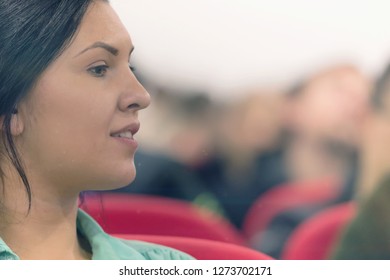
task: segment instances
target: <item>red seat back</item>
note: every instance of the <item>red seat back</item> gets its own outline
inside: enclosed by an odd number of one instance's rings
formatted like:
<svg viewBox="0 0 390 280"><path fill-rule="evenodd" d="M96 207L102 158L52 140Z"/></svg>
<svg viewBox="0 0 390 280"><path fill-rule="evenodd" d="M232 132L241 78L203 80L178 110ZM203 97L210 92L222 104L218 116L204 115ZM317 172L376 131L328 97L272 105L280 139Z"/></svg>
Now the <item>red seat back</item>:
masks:
<svg viewBox="0 0 390 280"><path fill-rule="evenodd" d="M167 235L174 236L193 237L214 240L234 243L244 245L245 241L238 230L225 219L205 209L196 206L188 202L169 198L134 194L121 194L103 193L103 194L86 197L81 207L88 213L109 233L136 234Z"/></svg>
<svg viewBox="0 0 390 280"><path fill-rule="evenodd" d="M250 240L256 237L257 243L261 238L261 234L275 217L279 214L299 206L308 206L318 204L332 199L336 197L338 193L338 183L331 180L320 180L314 181L288 183L272 188L256 200L247 213L243 225L243 231L247 239Z"/></svg>
<svg viewBox="0 0 390 280"><path fill-rule="evenodd" d="M332 207L321 212L310 218L297 227L287 241L282 254L282 259L291 260L324 260L328 258L334 246L337 242L343 230L348 223L355 216L356 210L356 205L352 202L348 202Z"/></svg>
<svg viewBox="0 0 390 280"><path fill-rule="evenodd" d="M129 240L140 240L158 244L177 249L190 255L199 260L273 260L270 256L246 247L224 242L186 237L163 236L149 235L133 235L113 234L117 237Z"/></svg>

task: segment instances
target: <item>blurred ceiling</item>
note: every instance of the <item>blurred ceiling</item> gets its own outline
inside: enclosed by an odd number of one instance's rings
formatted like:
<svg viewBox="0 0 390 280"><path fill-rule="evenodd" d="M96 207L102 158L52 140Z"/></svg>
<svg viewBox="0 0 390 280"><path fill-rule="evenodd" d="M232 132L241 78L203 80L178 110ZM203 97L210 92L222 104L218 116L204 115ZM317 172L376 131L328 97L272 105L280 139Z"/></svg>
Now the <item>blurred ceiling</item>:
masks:
<svg viewBox="0 0 390 280"><path fill-rule="evenodd" d="M238 88L247 86L282 87L288 86L319 68L338 62L352 62L370 75L376 75L382 68L390 57L390 0L329 0L323 1L301 0L168 0L161 1L151 0L111 0L112 5L117 11L129 31L136 49L132 61L145 77L158 85L209 91L213 96L225 98L234 94Z"/></svg>

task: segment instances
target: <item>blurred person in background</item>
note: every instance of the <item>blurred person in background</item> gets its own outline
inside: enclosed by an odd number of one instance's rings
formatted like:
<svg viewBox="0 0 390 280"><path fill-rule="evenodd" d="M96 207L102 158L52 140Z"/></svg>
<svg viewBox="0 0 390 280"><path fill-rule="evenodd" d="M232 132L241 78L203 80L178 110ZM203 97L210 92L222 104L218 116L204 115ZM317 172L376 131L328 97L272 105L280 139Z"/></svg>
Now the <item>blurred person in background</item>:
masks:
<svg viewBox="0 0 390 280"><path fill-rule="evenodd" d="M332 255L332 259L370 259L374 260L379 259L390 259L390 155L388 145L390 138L390 66L389 64L377 82L372 94L372 109L364 123L364 137L362 143L361 170L356 191L354 196L357 206L357 212L356 216L346 228Z"/></svg>
<svg viewBox="0 0 390 280"><path fill-rule="evenodd" d="M283 212L274 217L265 231L261 233L261 239L252 241L252 247L267 253L274 257L279 258L285 243L291 233L300 223L319 211L331 205L352 199L359 170L359 152L362 133L362 123L368 111L368 103L371 85L370 80L357 68L352 65L343 65L332 67L319 72L311 77L288 96L286 115L286 125L288 137L285 153L285 162L289 180L300 182L311 180L331 180L335 183L328 186L335 189L334 196L318 204L303 205ZM313 183L308 185L313 187Z"/></svg>
<svg viewBox="0 0 390 280"><path fill-rule="evenodd" d="M227 217L236 227L240 228L246 213L256 198L272 187L285 181L285 173L283 169L281 153L281 137L282 95L278 92L257 89L246 93L241 99L225 104L221 104L216 117L215 130L215 152L214 157L198 169L198 173L211 191L219 200Z"/></svg>
<svg viewBox="0 0 390 280"><path fill-rule="evenodd" d="M367 109L367 102L370 83L367 78L354 65L337 65L319 72L309 78L307 82L299 86L287 96L285 124L288 137L285 159L290 181L301 181L325 178L343 182L349 172L359 145L361 120Z"/></svg>

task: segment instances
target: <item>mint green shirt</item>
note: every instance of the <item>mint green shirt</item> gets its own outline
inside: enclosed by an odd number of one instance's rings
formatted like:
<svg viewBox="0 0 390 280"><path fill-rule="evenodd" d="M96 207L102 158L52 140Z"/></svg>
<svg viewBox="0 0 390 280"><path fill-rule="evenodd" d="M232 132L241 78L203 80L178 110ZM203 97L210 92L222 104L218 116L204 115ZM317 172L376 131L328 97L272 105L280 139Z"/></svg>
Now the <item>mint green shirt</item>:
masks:
<svg viewBox="0 0 390 280"><path fill-rule="evenodd" d="M177 250L160 245L139 241L119 239L109 235L87 214L79 209L77 217L77 231L84 236L91 246L93 260L192 260L194 258L185 253L181 252ZM19 260L19 258L7 245L0 237L0 260Z"/></svg>

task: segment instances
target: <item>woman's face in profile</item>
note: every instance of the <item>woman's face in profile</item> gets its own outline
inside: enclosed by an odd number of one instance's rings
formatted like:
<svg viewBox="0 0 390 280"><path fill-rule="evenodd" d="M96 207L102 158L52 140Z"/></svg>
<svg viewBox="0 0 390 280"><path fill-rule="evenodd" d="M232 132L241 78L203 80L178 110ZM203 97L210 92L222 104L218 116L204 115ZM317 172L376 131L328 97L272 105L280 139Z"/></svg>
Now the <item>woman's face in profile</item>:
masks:
<svg viewBox="0 0 390 280"><path fill-rule="evenodd" d="M139 128L138 110L147 107L150 101L149 95L136 79L129 67L130 56L133 46L129 35L110 5L102 1L95 1L90 6L71 44L44 72L29 95L19 104L17 117L21 122L22 132L15 139L26 166L27 174L31 182L57 185L64 190L75 191L86 189L100 189L121 187L131 182L135 177L134 156L138 143L132 138Z"/></svg>

